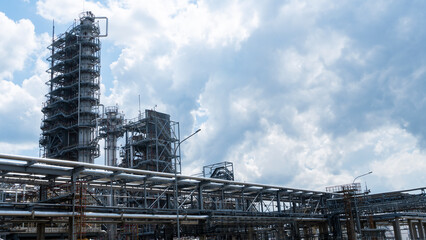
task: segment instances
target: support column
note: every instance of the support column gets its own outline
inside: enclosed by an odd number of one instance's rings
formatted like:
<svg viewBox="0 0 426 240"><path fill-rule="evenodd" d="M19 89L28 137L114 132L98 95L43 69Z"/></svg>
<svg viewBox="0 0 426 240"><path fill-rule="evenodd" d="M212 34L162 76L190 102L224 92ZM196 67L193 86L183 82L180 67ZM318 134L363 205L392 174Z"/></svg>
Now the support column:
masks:
<svg viewBox="0 0 426 240"><path fill-rule="evenodd" d="M248 232L248 240L254 240L253 235L253 227L249 227Z"/></svg>
<svg viewBox="0 0 426 240"><path fill-rule="evenodd" d="M45 223L37 223L37 240L44 240L45 238ZM44 185L40 185L39 196L40 201L47 200L47 186Z"/></svg>
<svg viewBox="0 0 426 240"><path fill-rule="evenodd" d="M300 235L299 226L297 222L295 220L292 224L292 230L291 235L292 239L300 239Z"/></svg>
<svg viewBox="0 0 426 240"><path fill-rule="evenodd" d="M425 229L424 231L422 220L419 220L418 224L417 224L418 226L418 230L420 240L421 239L425 239Z"/></svg>
<svg viewBox="0 0 426 240"><path fill-rule="evenodd" d="M77 239L76 238L75 231L75 209L76 185L76 180L77 178L75 174L73 173L71 177L71 192L73 196L72 197L72 206L73 216L71 217L69 217L69 221L68 228L69 234L68 239L73 240Z"/></svg>
<svg viewBox="0 0 426 240"><path fill-rule="evenodd" d="M309 231L309 227L305 225L303 228L303 231L304 239L310 239L309 234L310 236Z"/></svg>
<svg viewBox="0 0 426 240"><path fill-rule="evenodd" d="M285 240L285 235L284 226L282 224L278 224L280 225L277 225L277 230L276 239L279 240Z"/></svg>
<svg viewBox="0 0 426 240"><path fill-rule="evenodd" d="M281 201L280 197L281 195L279 191L277 191L277 209L280 214L281 210Z"/></svg>
<svg viewBox="0 0 426 240"><path fill-rule="evenodd" d="M244 189L242 189L241 196L242 207L242 211L246 211L246 202L244 196Z"/></svg>
<svg viewBox="0 0 426 240"><path fill-rule="evenodd" d="M199 210L203 210L203 193L202 195L203 186L200 182L198 188L198 206Z"/></svg>
<svg viewBox="0 0 426 240"><path fill-rule="evenodd" d="M412 220L408 220L409 232L411 240L412 239L417 239L417 235L415 226L413 225Z"/></svg>
<svg viewBox="0 0 426 240"><path fill-rule="evenodd" d="M425 239L426 237L426 223L422 221L423 233L424 231Z"/></svg>
<svg viewBox="0 0 426 240"><path fill-rule="evenodd" d="M143 182L144 190L144 208L146 209L148 207L147 200L147 196L146 181L146 177Z"/></svg>
<svg viewBox="0 0 426 240"><path fill-rule="evenodd" d="M394 236L395 240L402 240L402 238L400 226L399 220L400 219L396 218L393 223Z"/></svg>
<svg viewBox="0 0 426 240"><path fill-rule="evenodd" d="M290 206L288 207L290 207L289 212L295 213L296 211L295 202L293 200L292 194L289 195L290 203L289 202Z"/></svg>
<svg viewBox="0 0 426 240"><path fill-rule="evenodd" d="M117 234L117 224L107 224L107 236L108 240L113 240L117 239L116 232ZM111 178L110 181L110 193L108 205L111 206L115 206L117 202L115 198L115 190L113 190L113 182Z"/></svg>
<svg viewBox="0 0 426 240"><path fill-rule="evenodd" d="M321 223L319 226L319 234L320 234L319 238L322 239L329 239L329 234L328 227L327 223Z"/></svg>
<svg viewBox="0 0 426 240"><path fill-rule="evenodd" d="M37 240L45 240L45 223L37 223Z"/></svg>

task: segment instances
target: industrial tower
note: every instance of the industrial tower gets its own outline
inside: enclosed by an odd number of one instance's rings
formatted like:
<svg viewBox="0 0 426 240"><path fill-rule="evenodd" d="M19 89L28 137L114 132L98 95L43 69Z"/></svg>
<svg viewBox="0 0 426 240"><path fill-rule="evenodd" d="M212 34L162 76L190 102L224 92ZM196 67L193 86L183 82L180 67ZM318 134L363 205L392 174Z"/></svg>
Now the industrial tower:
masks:
<svg viewBox="0 0 426 240"><path fill-rule="evenodd" d="M50 74L50 80L46 82L50 89L42 109L44 116L41 127L42 133L40 144L43 150L42 156L51 158L64 159L92 163L99 154L98 142L95 137L96 119L98 118L99 94L100 85L99 81L100 71L100 44L99 37L107 36L100 34L99 19L108 19L96 17L90 12L85 12L80 15L78 23L76 22L64 33L52 39L52 44L47 48L52 51L48 60L52 64L48 70Z"/></svg>
<svg viewBox="0 0 426 240"><path fill-rule="evenodd" d="M117 145L117 139L123 136L123 130L124 114L119 113L117 106L112 106L110 107L106 107L103 112L100 119L98 119L99 129L99 137L104 138L105 140L105 165L110 166L117 166L118 164L116 151L118 150Z"/></svg>
<svg viewBox="0 0 426 240"><path fill-rule="evenodd" d="M123 127L126 142L125 145L121 151L121 157L123 158L122 167L143 169L148 170L162 172L175 172L180 173L180 148L179 144L180 140L180 136L179 123L174 121L170 120L170 115L152 110L145 110L145 114L140 114L138 118L128 121Z"/></svg>

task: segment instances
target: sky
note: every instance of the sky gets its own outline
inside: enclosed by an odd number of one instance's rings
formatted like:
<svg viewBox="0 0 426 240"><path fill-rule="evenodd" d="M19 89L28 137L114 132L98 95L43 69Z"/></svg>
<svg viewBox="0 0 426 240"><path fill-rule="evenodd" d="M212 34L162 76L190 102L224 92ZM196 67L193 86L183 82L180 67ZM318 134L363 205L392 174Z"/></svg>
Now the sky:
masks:
<svg viewBox="0 0 426 240"><path fill-rule="evenodd" d="M426 0L400 1L269 0L265 1L247 0L165 0L161 1L119 0L96 1L84 0L0 0L0 153L38 156L42 104L45 100L49 50L47 48L52 38L52 22L55 21L55 34L65 32L82 11L91 11L97 16L109 18L108 37L102 39L101 61L102 67L101 103L106 106L117 105L128 120L137 116L140 96L142 109L153 109L170 114L174 120L179 122L182 139L201 127L201 132L181 144L183 175L200 174L204 165L226 161L233 162L236 180L324 191L327 186L351 183L355 177L370 171L374 172L357 180L374 192L380 192L425 187L426 179L426 57ZM104 160L98 159L96 163L102 164Z"/></svg>

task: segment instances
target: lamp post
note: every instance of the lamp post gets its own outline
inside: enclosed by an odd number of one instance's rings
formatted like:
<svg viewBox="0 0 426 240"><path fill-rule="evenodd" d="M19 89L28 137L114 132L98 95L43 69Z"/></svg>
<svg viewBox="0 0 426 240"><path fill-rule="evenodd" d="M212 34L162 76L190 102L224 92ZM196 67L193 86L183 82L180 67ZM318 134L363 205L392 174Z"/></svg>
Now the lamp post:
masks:
<svg viewBox="0 0 426 240"><path fill-rule="evenodd" d="M357 207L356 195L356 191L354 197L354 199L355 210L357 221L357 230L358 234L361 234L361 227L360 222L359 215ZM370 172L365 173L354 178L352 185L354 185L354 184L356 180L357 179L370 174L372 173L372 171L368 171Z"/></svg>
<svg viewBox="0 0 426 240"><path fill-rule="evenodd" d="M358 176L355 178L354 177L353 184L354 184L356 180L357 179L364 176L368 175L372 173L372 171L370 171L368 172Z"/></svg>
<svg viewBox="0 0 426 240"><path fill-rule="evenodd" d="M177 176L177 159L175 158L175 163L174 162L175 172L175 201L176 211L177 229L177 236L178 240L180 240L180 229L179 214L178 197L178 186L177 181L178 183ZM188 136L178 143L174 151L174 152L173 156L175 157L177 150L181 144L182 143L202 130L200 128L193 133Z"/></svg>

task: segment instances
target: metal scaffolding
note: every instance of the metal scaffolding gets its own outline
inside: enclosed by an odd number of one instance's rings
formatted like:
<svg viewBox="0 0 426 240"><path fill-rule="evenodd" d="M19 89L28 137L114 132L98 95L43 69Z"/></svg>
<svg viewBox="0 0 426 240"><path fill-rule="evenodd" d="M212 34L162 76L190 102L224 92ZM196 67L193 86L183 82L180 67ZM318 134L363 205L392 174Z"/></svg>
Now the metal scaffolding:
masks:
<svg viewBox="0 0 426 240"><path fill-rule="evenodd" d="M99 104L100 51L100 31L97 19L91 12L85 12L80 15L79 22L75 22L70 29L53 40L49 48L52 54L48 59L51 65L48 71L51 79L46 83L50 89L46 96L47 100L43 105L42 111L44 115L41 126L42 132L40 144L43 148L42 156L92 163L99 154L98 144L94 135L98 113L94 111Z"/></svg>
<svg viewBox="0 0 426 240"><path fill-rule="evenodd" d="M103 112L101 117L98 121L99 127L99 137L105 139L105 165L110 166L118 166L117 151L118 149L117 144L118 138L123 137L123 132L124 114L119 113L117 106L113 106L109 107L106 107Z"/></svg>
<svg viewBox="0 0 426 240"><path fill-rule="evenodd" d="M207 165L203 167L203 171L202 173L204 177L208 177L215 178L230 180L234 180L234 172L233 163L231 162L225 162L227 161L223 162Z"/></svg>
<svg viewBox="0 0 426 240"><path fill-rule="evenodd" d="M161 172L176 172L180 173L180 145L179 147L180 136L179 123L174 121L170 120L170 115L152 110L145 110L145 114L140 114L138 118L130 120L123 126L126 142L121 152L121 155L123 159L122 166L124 167L142 169ZM176 165L178 169L174 169Z"/></svg>
<svg viewBox="0 0 426 240"><path fill-rule="evenodd" d="M56 231L56 238L79 235L99 239L106 237L109 230L114 229L115 239L124 239L130 235L138 237L171 239L176 233L176 219L179 218L181 236L191 236L206 237L213 239L225 239L232 236L240 236L244 239L345 239L348 233L344 227L347 221L347 196L340 193L331 193L290 188L279 186L233 181L223 179L187 176L169 173L100 165L71 161L0 154L1 182L4 186L0 203L0 219L6 232L0 233L9 236L31 236L31 226ZM354 195L349 201L357 200L362 236L379 239L385 233L399 239L402 224L410 228L409 233L418 238L424 235L424 225L426 218L426 199L425 188L404 191L367 195ZM383 226L395 227L393 233ZM177 180L177 195L173 186ZM349 211L356 211L353 207ZM21 232L16 234L18 228Z"/></svg>

